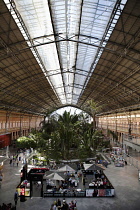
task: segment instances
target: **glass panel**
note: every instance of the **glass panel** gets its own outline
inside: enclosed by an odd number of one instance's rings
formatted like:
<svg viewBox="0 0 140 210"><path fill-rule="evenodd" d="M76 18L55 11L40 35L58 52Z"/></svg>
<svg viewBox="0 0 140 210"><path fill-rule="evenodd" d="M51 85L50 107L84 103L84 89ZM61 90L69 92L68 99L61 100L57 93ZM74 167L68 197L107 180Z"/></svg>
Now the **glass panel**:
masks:
<svg viewBox="0 0 140 210"><path fill-rule="evenodd" d="M120 10L117 9L115 17L110 28L105 36L106 29L117 0L65 0L50 0L50 5L48 5L48 1L44 0L15 0L12 4L10 0L4 0L7 6L26 40L41 68L57 96L61 100L62 104L68 103L72 104L76 104L80 95L84 90L89 79L92 74L103 51L104 50L98 47L105 47L105 46L120 15ZM15 2L17 11L19 12L28 30L31 40L25 31L20 19L16 15L11 6ZM32 45L36 47L38 53L42 60L43 66L41 62ZM121 0L125 4L127 0Z"/></svg>

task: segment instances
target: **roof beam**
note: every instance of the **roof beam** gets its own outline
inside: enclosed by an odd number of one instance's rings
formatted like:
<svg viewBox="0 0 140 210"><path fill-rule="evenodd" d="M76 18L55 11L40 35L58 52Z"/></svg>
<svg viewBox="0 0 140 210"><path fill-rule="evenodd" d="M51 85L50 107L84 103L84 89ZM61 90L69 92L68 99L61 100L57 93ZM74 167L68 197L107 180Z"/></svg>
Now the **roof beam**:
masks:
<svg viewBox="0 0 140 210"><path fill-rule="evenodd" d="M17 17L21 25L21 26L25 33L28 38L28 39L30 43L33 47L31 48L33 49L35 53L37 58L38 58L40 63L43 70L47 73L46 67L45 67L43 62L37 50L33 45L33 42L29 34L26 26L25 25L23 20L21 16L16 8L15 2L13 0L9 3L11 4L11 9L12 7L13 11ZM7 49L9 49L10 53L11 51L12 56L16 57L18 59L16 56L18 54L14 51L16 50L12 50L8 48L8 47L7 45ZM59 98L58 94L56 93L55 88L54 89L52 82L51 84L52 88L59 101L60 101ZM53 100L51 96L50 97L53 102L53 103L57 105L55 101ZM19 54L19 49L18 52Z"/></svg>
<svg viewBox="0 0 140 210"><path fill-rule="evenodd" d="M14 53L17 54L20 52L28 50L30 47L30 49L33 48L38 47L42 45L46 45L48 44L61 42L66 41L70 41L75 42L81 44L87 45L99 48L100 49L102 49L108 52L110 52L114 54L119 56L120 54L123 57L127 58L127 59L132 61L135 62L140 63L140 60L129 56L128 54L127 56L124 48L122 52L117 52L119 51L114 50L111 48L100 46L96 45L98 44L89 43L81 41L69 39L61 39L63 40L58 40L47 42L42 43L38 44L33 44L33 45L19 50Z"/></svg>
<svg viewBox="0 0 140 210"><path fill-rule="evenodd" d="M63 71L62 63L61 59L58 47L56 40L57 41L56 37L58 36L54 36L55 40L54 44L55 42L57 52L59 64L62 78L63 85L63 87L65 83L64 82L63 73L62 75ZM51 6L51 2L52 1L48 0L48 4L50 13L51 21L53 30L53 34L56 34L53 20L52 11ZM65 99L66 97L66 91L64 87Z"/></svg>
<svg viewBox="0 0 140 210"><path fill-rule="evenodd" d="M102 48L108 50L108 51L112 49L108 47L103 47L96 45L98 44L91 43L91 41L92 39L97 40L100 42L102 39L99 39L99 38L86 35L82 34L76 34L71 37L72 38L66 39L63 38L59 35L63 35L63 33L53 33L55 34L46 35L38 37L36 37L32 39L29 39L33 41L33 43L34 43L35 40L38 40L44 38L51 40L50 41L45 42L37 44L33 44L32 45L33 46L27 46L27 42L29 42L29 40L24 40L13 43L12 44L8 44L8 47L10 47L21 44L25 44L26 46L26 47L19 50L20 51L22 51L26 50L30 48L37 47L43 45L52 44L50 43L55 43L63 41L72 41L77 42L77 46L79 43L84 44L90 45L92 46ZM103 39L103 43L104 41L107 45L107 43L118 46L122 48L122 50L125 50L126 47L127 46L116 42L114 42L110 40ZM80 36L83 37L87 37L85 38L91 39L90 42L90 43L71 39L75 37L78 36L78 40ZM134 49L130 47L129 50L132 52L139 54L140 52L139 50ZM49 39L49 37L50 37L53 36L55 37L55 41ZM0 50L3 50L4 48L5 47L0 47ZM58 37L62 39L56 40L56 39ZM122 32L121 30L118 31ZM15 50L15 49L16 48L12 49ZM113 45L112 48L113 50ZM11 31L13 31L12 29ZM133 36L132 34L131 36ZM18 46L17 47L18 49Z"/></svg>
<svg viewBox="0 0 140 210"><path fill-rule="evenodd" d="M0 104L2 104L0 106L4 108L5 109L13 110L23 112L27 111L25 112L35 114L43 115L44 117L45 113L41 112L39 112L36 110L31 110L30 108L26 108L22 106L20 106L14 103L15 104L12 104L2 100L0 100Z"/></svg>
<svg viewBox="0 0 140 210"><path fill-rule="evenodd" d="M103 39L103 42L105 42L107 44L112 44L112 49L114 45L119 46L121 49L122 47L122 50L126 48L126 45L122 44L109 40L108 41L105 39ZM93 39L100 41L98 42L102 41L102 39L100 39L96 37L89 36L81 34L80 33L79 36L88 38L92 40ZM132 48L129 48L129 50L135 53L140 53L140 51L137 50ZM104 47L105 49L107 48L105 47ZM78 35L74 35L77 36L78 36ZM120 32L122 32L121 30ZM133 36L132 34L131 36Z"/></svg>
<svg viewBox="0 0 140 210"><path fill-rule="evenodd" d="M117 87L127 79L136 73L139 72L140 68L139 64L136 69L131 72L129 72L131 73L127 75L120 81L118 82L120 83L118 83L105 94L104 93L104 97L106 95L111 91ZM87 99L87 98L91 97L90 96L94 91L95 90L91 90L84 100L83 102L84 104ZM119 62L119 58L121 57L118 57L114 63L114 65L112 65L112 66L111 70L115 64ZM107 78L108 73L107 75L106 73L106 77L103 78ZM98 84L99 86L103 81ZM110 72L109 70L108 74ZM100 96L101 98L101 95Z"/></svg>
<svg viewBox="0 0 140 210"><path fill-rule="evenodd" d="M80 33L80 29L82 16L83 2L83 0L81 2L80 13L80 17L79 24L78 33L77 37L78 35L78 41L79 39ZM78 48L79 44L77 41L77 47L76 52L75 63L73 69L74 67L74 72L76 72L76 66L78 54ZM73 99L74 85L75 77L75 73L74 75L73 82L72 95L72 99Z"/></svg>
<svg viewBox="0 0 140 210"><path fill-rule="evenodd" d="M6 95L10 95L15 99L18 101L22 101L27 103L29 104L33 104L33 103L27 99L24 98L17 95L16 94L14 90L12 93L11 89L14 87L12 85L12 88L11 85L7 86L7 92L5 87L3 90L1 87L1 91L4 93L3 97L6 93ZM9 79L13 81L13 83L17 85L18 81L19 80L17 80L13 77L12 76L12 75L7 74L7 72L5 70L1 69L2 74L4 74L4 76L9 78ZM39 98L37 94L29 89L29 88L26 87L26 89L29 93L30 92L31 95L35 95L36 99L37 97L39 101L43 101L43 99ZM20 82L20 87L24 87L25 85L25 84ZM34 104L37 108L38 106L38 104ZM8 87L10 88L11 88L9 92L9 90ZM16 85L16 89L17 91L17 87ZM46 100L45 103L47 104ZM50 106L49 103L48 106ZM41 108L43 108L42 106Z"/></svg>

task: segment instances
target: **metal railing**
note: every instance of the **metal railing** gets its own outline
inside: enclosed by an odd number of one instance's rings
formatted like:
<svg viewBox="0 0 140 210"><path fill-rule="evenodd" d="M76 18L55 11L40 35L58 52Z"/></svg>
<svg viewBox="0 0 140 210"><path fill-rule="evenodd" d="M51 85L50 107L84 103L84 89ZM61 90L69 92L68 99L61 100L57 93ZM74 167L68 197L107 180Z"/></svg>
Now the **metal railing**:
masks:
<svg viewBox="0 0 140 210"><path fill-rule="evenodd" d="M137 159L129 155L125 154L125 157L124 155L126 162L127 160L127 164L128 162L131 166L132 165L139 170L140 170L140 161Z"/></svg>

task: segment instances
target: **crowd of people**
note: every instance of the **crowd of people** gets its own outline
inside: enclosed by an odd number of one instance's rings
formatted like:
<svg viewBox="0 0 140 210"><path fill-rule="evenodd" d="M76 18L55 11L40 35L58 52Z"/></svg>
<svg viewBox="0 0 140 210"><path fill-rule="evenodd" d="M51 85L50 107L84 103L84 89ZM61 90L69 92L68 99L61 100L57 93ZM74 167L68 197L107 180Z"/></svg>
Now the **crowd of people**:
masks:
<svg viewBox="0 0 140 210"><path fill-rule="evenodd" d="M21 162L25 161L26 153L25 155L26 151L27 150L23 151L20 149L18 149L16 153L15 150L13 154L9 156L9 162L10 166L16 166L18 167L20 161L23 161ZM0 210L15 210L16 208L17 203L19 196L17 192L17 190L14 195L14 204L10 203L6 204L7 203L2 203L0 206ZM2 169L1 171L0 169L0 189L2 184L3 178ZM20 154L23 153L22 155Z"/></svg>
<svg viewBox="0 0 140 210"><path fill-rule="evenodd" d="M10 166L16 166L14 165L18 166L18 165L21 160L22 164L25 164L26 162L26 157L28 157L30 155L31 151L30 149L17 149L17 151L10 156L9 157L10 161L9 162Z"/></svg>
<svg viewBox="0 0 140 210"><path fill-rule="evenodd" d="M17 167L19 163L18 156L19 155L14 155L16 156L11 156L10 158L10 162L9 163L11 167L11 165L15 166L16 163Z"/></svg>
<svg viewBox="0 0 140 210"><path fill-rule="evenodd" d="M75 199L73 202L73 200L69 203L67 203L65 199L63 199L62 203L60 199L58 199L55 201L54 202L51 206L50 210L77 210L77 202Z"/></svg>

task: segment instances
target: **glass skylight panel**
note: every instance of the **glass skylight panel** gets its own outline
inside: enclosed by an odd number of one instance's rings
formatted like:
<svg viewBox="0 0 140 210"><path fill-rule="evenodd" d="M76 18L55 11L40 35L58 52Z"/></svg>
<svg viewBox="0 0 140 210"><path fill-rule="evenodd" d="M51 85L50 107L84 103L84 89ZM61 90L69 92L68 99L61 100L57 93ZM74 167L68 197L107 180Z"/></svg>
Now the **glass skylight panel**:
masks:
<svg viewBox="0 0 140 210"><path fill-rule="evenodd" d="M48 5L48 0L15 0L16 7L22 18L28 30L31 40L28 37L13 9L11 9L10 0L4 0L22 33L33 53L41 68L57 96L61 100L62 104L70 103L71 104L76 104L78 99L85 87L104 49L98 47L105 47L105 46L120 15L120 10L117 10L117 14L113 20L104 41L102 40L112 12L117 1L118 0L50 0ZM32 46L35 45L41 59L40 60ZM127 0L121 0L125 4ZM41 61L42 59L43 65L42 65Z"/></svg>
<svg viewBox="0 0 140 210"><path fill-rule="evenodd" d="M81 0L73 0L61 1L57 1L53 0L55 1L51 1L51 7L53 8L52 13L53 18L55 21L55 29L57 33L64 33L57 39L61 39L63 38L68 40L76 34L78 34L79 30L80 12ZM75 63L77 47L77 43L72 41L61 41L60 43L59 41L60 56L62 68L64 82L65 84L65 90L67 93L67 103L72 103L72 88L67 87L71 84L72 86L74 83L74 75L68 72L74 67ZM73 40L77 41L79 37L75 36Z"/></svg>
<svg viewBox="0 0 140 210"><path fill-rule="evenodd" d="M74 75L72 75L74 74L70 72L70 74L68 71L67 73L63 73L63 76L65 81L65 85L68 86L70 84L72 84Z"/></svg>
<svg viewBox="0 0 140 210"><path fill-rule="evenodd" d="M48 35L53 34L53 29L48 4L46 0L15 0L16 7L22 17L23 20L27 28L31 38L32 38L32 42L34 45L38 44L38 45L45 42L55 41L55 39L53 35L51 36L47 39L43 38L44 39L37 39L37 37L42 37ZM42 69L44 73L52 87L52 88L56 88L54 91L56 92L60 99L61 100L65 101L64 103L66 103L66 101L63 86L61 89L57 89L63 82L62 81L62 77L60 69L59 63L56 46L55 43L51 43L53 44L43 45L39 45L41 46L37 47L36 48L42 60L47 71L48 72L52 70L53 70L59 69L60 74L56 77L55 75L50 77L47 76L46 70ZM39 63L39 60L36 56L36 58ZM34 52L33 48L31 50ZM19 24L20 28L22 27ZM36 38L35 40L33 39Z"/></svg>
<svg viewBox="0 0 140 210"><path fill-rule="evenodd" d="M98 48L102 42L102 38L105 32L109 19L115 5L116 1L117 0L96 0L92 1L84 1L82 13L81 25L80 30L80 34L82 35L89 36L97 38L95 39L90 39L88 38L83 40L84 37L82 36L80 38L81 41L91 44L95 44L96 46L83 45L79 45L78 52L77 65L76 63L77 68L89 71L90 73L92 65L92 64L94 60L97 53ZM83 85L85 85L85 81L89 81L86 77L84 81L84 77L83 79ZM81 61L84 57L84 61L82 63ZM97 39L100 40L101 41L97 41ZM81 52L82 49L82 54ZM92 71L94 70L93 68Z"/></svg>

